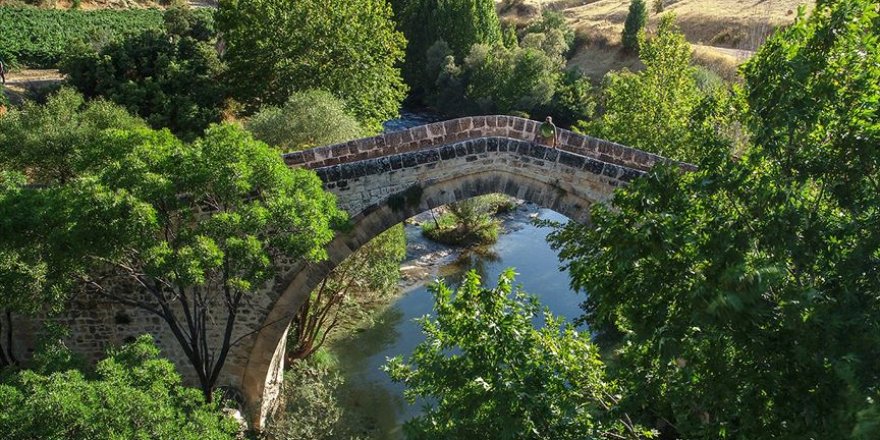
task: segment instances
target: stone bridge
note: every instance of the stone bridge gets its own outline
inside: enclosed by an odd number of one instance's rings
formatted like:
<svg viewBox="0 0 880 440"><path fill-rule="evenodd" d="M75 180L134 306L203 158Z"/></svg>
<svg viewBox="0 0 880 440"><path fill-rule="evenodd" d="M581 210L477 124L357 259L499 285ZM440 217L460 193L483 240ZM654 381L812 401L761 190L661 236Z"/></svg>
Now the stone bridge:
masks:
<svg viewBox="0 0 880 440"><path fill-rule="evenodd" d="M277 279L262 290L239 316L234 340L243 337L231 350L219 384L240 391L247 415L255 427L260 428L276 402L281 383L286 336L290 321L307 296L327 274L351 253L388 228L426 210L471 197L491 193L504 193L554 210L579 222L589 222L589 206L609 200L616 188L636 178L665 158L610 142L560 130L558 148L553 149L533 143L539 122L508 116L480 116L440 122L403 131L284 155L288 166L315 169L328 190L336 194L339 204L350 213L353 229L336 237L328 246L329 260L317 264L291 263ZM95 359L109 346L146 331L154 335L164 354L175 361L186 378L195 377L176 342L160 319L116 305L85 302L60 320L73 330L68 344L75 350ZM26 358L39 322L28 322L14 349Z"/></svg>

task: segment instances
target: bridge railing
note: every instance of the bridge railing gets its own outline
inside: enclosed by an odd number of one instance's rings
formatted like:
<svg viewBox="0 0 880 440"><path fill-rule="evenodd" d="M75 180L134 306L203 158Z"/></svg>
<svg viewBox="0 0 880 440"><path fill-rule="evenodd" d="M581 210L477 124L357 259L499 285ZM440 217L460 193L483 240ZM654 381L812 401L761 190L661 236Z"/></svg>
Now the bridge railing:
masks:
<svg viewBox="0 0 880 440"><path fill-rule="evenodd" d="M541 122L511 116L493 115L466 117L433 123L405 130L313 149L285 154L284 158L287 165L314 169L390 155L428 149L442 145L485 137L503 137L529 141L535 140ZM669 159L616 143L559 129L558 149L638 170L647 171L655 164Z"/></svg>

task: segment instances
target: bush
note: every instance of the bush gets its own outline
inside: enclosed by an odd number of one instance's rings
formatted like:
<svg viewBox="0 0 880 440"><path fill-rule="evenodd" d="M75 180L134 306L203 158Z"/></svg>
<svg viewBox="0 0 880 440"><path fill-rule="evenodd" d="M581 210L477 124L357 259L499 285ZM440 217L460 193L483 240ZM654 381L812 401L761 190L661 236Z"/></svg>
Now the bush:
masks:
<svg viewBox="0 0 880 440"><path fill-rule="evenodd" d="M44 371L20 371L0 386L0 430L6 440L25 440L41 438L63 440L126 438L178 439L185 440L234 440L239 427L236 421L223 415L217 404L205 404L201 391L183 387L181 378L170 361L159 357L159 352L150 336L141 336L137 341L118 350L110 350L106 359L100 361L93 373L74 369L53 371L53 365L48 365ZM63 352L66 348L55 344L52 350Z"/></svg>
<svg viewBox="0 0 880 440"><path fill-rule="evenodd" d="M220 79L225 69L210 39L213 35L211 20L205 20L195 12L172 8L165 13L167 32L148 31L120 42L112 43L97 52L87 48L82 48L65 59L61 71L68 75L68 82L88 97L105 97L146 119L155 129L166 128L186 139L196 138L210 123L220 122L227 93Z"/></svg>
<svg viewBox="0 0 880 440"><path fill-rule="evenodd" d="M77 44L101 45L149 30L160 30L162 26L162 12L153 9L97 10L92 11L21 8L0 6L0 23L4 24L0 37L0 57L14 65L25 65L38 68L51 68L56 66L67 52Z"/></svg>
<svg viewBox="0 0 880 440"><path fill-rule="evenodd" d="M69 88L63 88L49 98L44 106L28 101L20 109L12 108L0 120L0 167L16 170L28 170L29 176L35 183L63 183L80 174L83 170L101 164L86 154L87 148L101 145L100 139L105 129L131 129L145 126L143 122L112 103L102 100L86 102L82 95Z"/></svg>
<svg viewBox="0 0 880 440"><path fill-rule="evenodd" d="M498 237L500 229L500 222L491 216L511 210L516 206L509 196L498 194L493 194L469 199L448 205L448 211L433 221L422 223L422 232L424 236L440 243L452 245L481 245L494 243Z"/></svg>
<svg viewBox="0 0 880 440"><path fill-rule="evenodd" d="M268 440L333 440L340 439L351 440L371 438L359 418L346 413L340 404L338 396L344 381L339 372L332 368L313 362L295 362L285 374L282 390L282 398L285 403L283 411L278 411L278 418L269 423L264 434Z"/></svg>
<svg viewBox="0 0 880 440"><path fill-rule="evenodd" d="M366 136L368 132L359 124L356 118L347 113L344 102L328 92L319 89L293 93L283 107L265 107L245 122L246 128L253 133L256 138L278 148L284 152L297 151L310 148L338 143Z"/></svg>

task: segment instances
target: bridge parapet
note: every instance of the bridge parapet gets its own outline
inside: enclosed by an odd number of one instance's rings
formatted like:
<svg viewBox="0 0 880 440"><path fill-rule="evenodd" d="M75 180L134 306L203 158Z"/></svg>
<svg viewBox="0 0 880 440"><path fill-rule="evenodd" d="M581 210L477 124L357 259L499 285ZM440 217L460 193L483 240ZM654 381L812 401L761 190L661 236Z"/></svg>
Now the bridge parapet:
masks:
<svg viewBox="0 0 880 440"><path fill-rule="evenodd" d="M484 137L504 137L531 142L535 139L540 122L512 116L491 115L467 117L434 123L401 131L303 151L285 154L284 159L288 166L299 166L312 169L320 168L392 155L430 149L440 146ZM558 149L604 162L644 171L649 170L656 163L668 160L660 156L612 142L559 129Z"/></svg>

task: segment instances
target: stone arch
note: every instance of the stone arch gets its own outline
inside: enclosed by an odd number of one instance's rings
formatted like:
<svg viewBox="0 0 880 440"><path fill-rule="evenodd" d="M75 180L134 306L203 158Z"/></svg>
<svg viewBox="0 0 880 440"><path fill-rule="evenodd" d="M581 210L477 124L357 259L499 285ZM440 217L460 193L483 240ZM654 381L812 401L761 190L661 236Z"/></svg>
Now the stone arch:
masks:
<svg viewBox="0 0 880 440"><path fill-rule="evenodd" d="M641 171L514 139L490 137L443 145L428 149L325 167L317 170L329 190L337 194L340 205L352 213L352 229L336 237L328 247L329 260L298 267L269 309L263 324L254 341L240 382L254 426L260 427L271 412L279 390L286 336L290 321L309 293L339 264L353 252L387 229L419 213L453 202L491 193L504 193L557 211L575 221L589 222L589 206L608 200L617 187L641 175Z"/></svg>

